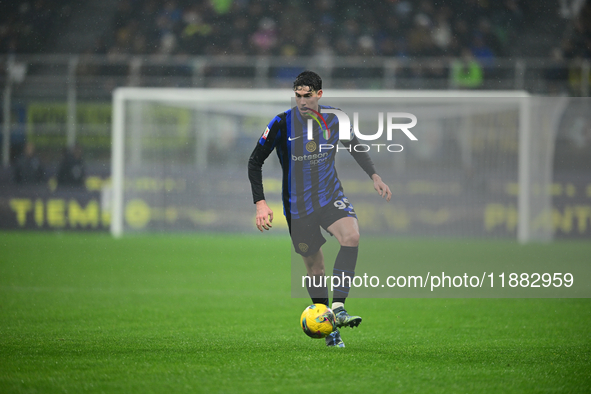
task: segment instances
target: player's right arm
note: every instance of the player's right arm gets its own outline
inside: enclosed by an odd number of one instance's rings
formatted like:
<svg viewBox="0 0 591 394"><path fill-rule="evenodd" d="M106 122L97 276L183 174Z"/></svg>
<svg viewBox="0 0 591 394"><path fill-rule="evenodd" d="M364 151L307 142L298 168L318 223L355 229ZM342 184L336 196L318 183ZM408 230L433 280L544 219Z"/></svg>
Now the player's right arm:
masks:
<svg viewBox="0 0 591 394"><path fill-rule="evenodd" d="M262 178L262 167L266 159L279 143L280 139L284 137L286 130L284 126L286 120L281 116L276 116L269 124L257 143L250 157L248 164L248 173L253 196L253 201L256 205L256 222L257 228L261 231L270 229L273 218L273 212L268 206L265 200Z"/></svg>
<svg viewBox="0 0 591 394"><path fill-rule="evenodd" d="M265 230L269 230L272 226L273 216L273 212L268 206L265 200L261 200L256 202L256 225L258 229L262 232Z"/></svg>

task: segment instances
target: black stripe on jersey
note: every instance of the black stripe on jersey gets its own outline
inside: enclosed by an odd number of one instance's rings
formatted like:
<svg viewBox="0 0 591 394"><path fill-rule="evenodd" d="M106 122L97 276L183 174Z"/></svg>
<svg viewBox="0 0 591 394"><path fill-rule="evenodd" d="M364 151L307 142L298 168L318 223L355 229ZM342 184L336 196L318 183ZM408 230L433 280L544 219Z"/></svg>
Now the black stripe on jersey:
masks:
<svg viewBox="0 0 591 394"><path fill-rule="evenodd" d="M314 166L316 167L310 165L310 161L308 161L308 165L310 168L310 181L313 188L311 190L311 195L312 207L313 211L317 211L321 208L319 190L320 181L319 176L318 165ZM307 154L313 154L319 151L320 137L323 131L316 127L315 126L313 135L314 139L313 140L315 144L316 150Z"/></svg>
<svg viewBox="0 0 591 394"><path fill-rule="evenodd" d="M290 202L289 181L290 183L289 175L291 156L289 151L288 144L289 128L284 126L287 124L286 117L287 117L285 112L281 116L283 128L282 129L286 135L283 136L280 141L280 145L277 149L277 153L282 169L282 197L284 210L284 214L287 216L290 212Z"/></svg>
<svg viewBox="0 0 591 394"><path fill-rule="evenodd" d="M300 217L307 212L305 204L305 199L303 195L298 196L297 189L302 188L303 190L304 180L304 163L296 160L291 160L291 192L292 196L296 197L296 211ZM305 142L307 142L307 136L305 133L298 116L297 109L292 109L291 118L290 136L292 139L291 143L292 155L299 157L305 154Z"/></svg>

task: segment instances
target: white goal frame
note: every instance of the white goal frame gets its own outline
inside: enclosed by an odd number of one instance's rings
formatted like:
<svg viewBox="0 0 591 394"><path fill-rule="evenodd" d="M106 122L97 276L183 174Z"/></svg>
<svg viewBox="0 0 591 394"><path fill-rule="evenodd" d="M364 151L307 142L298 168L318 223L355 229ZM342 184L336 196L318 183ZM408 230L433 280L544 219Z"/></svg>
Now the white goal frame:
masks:
<svg viewBox="0 0 591 394"><path fill-rule="evenodd" d="M256 97L264 97L266 102L289 103L293 95L289 89L222 89L192 88L150 88L122 87L115 90L113 94L111 181L111 219L110 232L115 237L121 237L123 233L123 219L125 147L124 129L126 120L125 105L127 101L151 101L183 103L203 103L222 102L230 98L237 101L256 101ZM530 159L532 136L530 95L524 91L471 91L449 90L349 90L330 89L324 92L324 97L416 98L438 100L445 98L502 98L519 106L519 130L518 185L519 183L517 238L519 242L525 243L531 240L531 230L528 224L531 222L530 200L532 196Z"/></svg>

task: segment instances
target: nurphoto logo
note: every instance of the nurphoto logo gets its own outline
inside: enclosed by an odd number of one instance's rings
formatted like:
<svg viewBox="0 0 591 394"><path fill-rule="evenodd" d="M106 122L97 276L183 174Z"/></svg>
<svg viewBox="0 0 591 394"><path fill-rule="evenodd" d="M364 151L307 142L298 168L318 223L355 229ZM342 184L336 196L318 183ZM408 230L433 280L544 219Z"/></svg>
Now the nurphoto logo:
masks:
<svg viewBox="0 0 591 394"><path fill-rule="evenodd" d="M382 137L384 130L384 123L386 123L386 137L388 141L392 141L394 130L400 130L412 141L418 141L416 137L409 129L413 128L417 123L417 117L411 113L401 112L388 112L386 115L386 122L384 122L384 112L378 112L378 130L373 134L363 134L359 129L359 112L353 112L353 127L348 115L343 111L333 108L322 108L320 113L314 111L314 113L320 117L326 126L326 123L321 113L329 113L333 114L339 119L339 140L351 140L354 136L363 141L375 141ZM381 147L385 147L388 152L400 152L404 149L402 145L398 144L377 144L362 144L350 145L347 147L336 146L337 151L343 149L351 151L351 149L358 152L366 152L375 147L379 153ZM313 140L313 120L308 118L307 127L307 138ZM331 144L320 144L319 149L320 152L336 148ZM399 123L400 118L409 120L411 122ZM314 117L317 123L321 124L318 119Z"/></svg>

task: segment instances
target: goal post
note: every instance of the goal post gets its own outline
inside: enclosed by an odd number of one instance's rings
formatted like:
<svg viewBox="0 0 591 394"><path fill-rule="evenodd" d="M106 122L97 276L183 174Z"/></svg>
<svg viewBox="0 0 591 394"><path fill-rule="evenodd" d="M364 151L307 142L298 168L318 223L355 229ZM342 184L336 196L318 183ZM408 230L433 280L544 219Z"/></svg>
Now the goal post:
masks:
<svg viewBox="0 0 591 394"><path fill-rule="evenodd" d="M372 204L359 204L356 210L362 216L376 219L376 231L414 236L456 236L513 237L522 242L551 240L552 232L548 219L551 206L552 157L555 129L552 122L561 112L524 92L508 91L451 91L327 90L320 103L340 107L332 103L361 107L360 125L375 132L375 120L363 118L362 113L389 105L417 113L416 140L411 144L400 142L403 152L385 154L370 152L383 178L389 181L394 192L393 201L382 214L372 212ZM111 211L111 233L117 238L128 232L154 231L161 232L194 231L245 232L253 229L253 206L246 170L248 155L272 118L293 105L290 90L239 89L143 88L117 88L113 95L112 140L112 177L108 203ZM275 208L275 217L281 216L280 181L276 158L274 154L268 158L264 168L266 195ZM356 175L349 179L339 171L347 194L366 193L358 185L365 180L357 170L350 170ZM338 155L337 166L352 167L345 151Z"/></svg>

